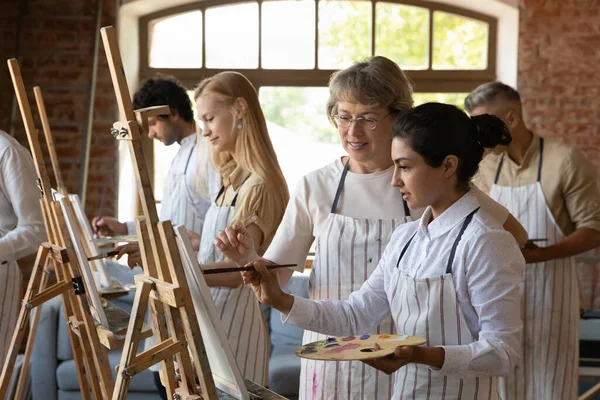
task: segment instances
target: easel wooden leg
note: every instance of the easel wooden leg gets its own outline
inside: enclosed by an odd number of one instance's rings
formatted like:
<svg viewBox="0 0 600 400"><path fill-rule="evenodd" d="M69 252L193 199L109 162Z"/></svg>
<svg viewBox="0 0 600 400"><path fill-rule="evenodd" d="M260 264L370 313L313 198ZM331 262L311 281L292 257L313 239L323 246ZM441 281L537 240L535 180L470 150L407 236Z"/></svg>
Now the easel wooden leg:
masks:
<svg viewBox="0 0 600 400"><path fill-rule="evenodd" d="M24 395L25 387L30 368L30 361L35 337L41 313L41 308L37 306L30 324L30 328L23 362L19 376L15 397L17 400L23 399ZM45 290L47 285L50 273L48 269L47 262L44 266L40 286L40 291Z"/></svg>
<svg viewBox="0 0 600 400"><path fill-rule="evenodd" d="M578 400L591 400L595 394L596 394L600 392L600 382L598 382L598 383L583 394L580 396L579 396Z"/></svg>
<svg viewBox="0 0 600 400"><path fill-rule="evenodd" d="M5 360L0 380L0 398L4 399L6 395L20 346L24 337L27 320L31 311L31 307L29 303L39 291L42 275L42 271L46 263L49 249L41 245L38 252L30 281L21 308L15 329L11 341L10 348Z"/></svg>
<svg viewBox="0 0 600 400"><path fill-rule="evenodd" d="M113 393L112 400L126 400L128 391L132 376L127 368L134 362L136 356L137 348L139 344L139 337L143 326L145 313L148 305L149 296L152 286L152 282L143 281L139 281L137 285L135 297L131 313L132 317L129 323L125 342L126 346L123 350Z"/></svg>

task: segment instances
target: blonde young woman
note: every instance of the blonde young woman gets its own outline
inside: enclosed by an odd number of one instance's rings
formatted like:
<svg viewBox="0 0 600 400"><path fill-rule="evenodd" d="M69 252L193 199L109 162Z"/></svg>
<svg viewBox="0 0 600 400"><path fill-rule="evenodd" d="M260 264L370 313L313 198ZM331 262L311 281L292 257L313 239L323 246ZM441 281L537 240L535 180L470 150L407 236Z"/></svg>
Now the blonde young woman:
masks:
<svg viewBox="0 0 600 400"><path fill-rule="evenodd" d="M212 146L212 159L221 176L223 184L219 193L206 215L202 234L199 240L199 260L202 269L218 268L236 265L232 261L224 260L220 251L214 247L213 240L223 229L235 222L245 225L260 254L264 252L271 242L284 213L289 197L289 193L267 130L266 121L260 106L256 90L244 76L235 72L223 72L201 82L195 92L195 99L202 135ZM260 384L267 385L269 343L267 326L251 289L243 285L239 273L206 275L205 276L218 309L239 367L244 377ZM200 187L205 178L199 169Z"/></svg>

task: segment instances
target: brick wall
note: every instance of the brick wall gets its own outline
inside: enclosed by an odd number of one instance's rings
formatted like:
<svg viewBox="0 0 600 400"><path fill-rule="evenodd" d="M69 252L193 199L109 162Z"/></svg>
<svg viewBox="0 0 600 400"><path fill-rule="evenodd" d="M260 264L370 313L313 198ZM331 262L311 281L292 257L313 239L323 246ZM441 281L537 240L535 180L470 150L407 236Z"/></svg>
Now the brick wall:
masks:
<svg viewBox="0 0 600 400"><path fill-rule="evenodd" d="M524 101L524 107L528 124L535 131L546 137L557 138L581 149L595 165L600 167L600 0L522 0L520 7L520 20L518 86Z"/></svg>
<svg viewBox="0 0 600 400"><path fill-rule="evenodd" d="M21 21L19 57L22 74L33 111L37 127L41 129L32 90L34 86L41 86L64 180L70 193L79 193L80 159L83 149L83 137L87 121L88 97L92 64L92 53L96 28L95 23L96 1L84 0L2 0L0 4L0 93L0 129L9 131L10 110L14 91L5 60L16 56L19 17L19 6L24 5ZM102 44L100 43L98 72L87 192L86 211L91 216L98 212L103 192L106 191L102 213L116 215L117 185L117 160L116 141L109 135L109 130L117 115L114 93ZM104 0L102 25L115 25L116 0ZM14 136L27 147L27 140L18 108L13 122ZM48 170L54 187L54 177L47 157ZM43 147L43 152L47 156L44 139L40 137Z"/></svg>

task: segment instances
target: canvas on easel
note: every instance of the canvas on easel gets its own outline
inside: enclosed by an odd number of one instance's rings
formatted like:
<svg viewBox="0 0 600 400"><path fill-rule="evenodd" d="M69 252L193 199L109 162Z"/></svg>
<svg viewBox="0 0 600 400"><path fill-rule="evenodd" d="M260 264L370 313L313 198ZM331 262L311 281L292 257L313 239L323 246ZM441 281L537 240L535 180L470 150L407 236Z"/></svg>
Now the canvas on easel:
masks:
<svg viewBox="0 0 600 400"><path fill-rule="evenodd" d="M206 344L206 349L216 387L239 400L248 400L250 396L246 388L241 372L237 366L226 332L205 280L199 266L185 226L176 226L175 231L177 241L196 314L204 340Z"/></svg>

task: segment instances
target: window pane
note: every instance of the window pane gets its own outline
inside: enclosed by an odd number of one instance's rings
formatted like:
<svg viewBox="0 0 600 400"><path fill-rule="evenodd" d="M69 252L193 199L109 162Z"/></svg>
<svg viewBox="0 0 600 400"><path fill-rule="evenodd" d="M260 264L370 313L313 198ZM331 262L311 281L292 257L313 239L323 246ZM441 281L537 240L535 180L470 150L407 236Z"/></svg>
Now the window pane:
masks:
<svg viewBox="0 0 600 400"><path fill-rule="evenodd" d="M375 54L387 57L399 64L402 68L413 69L428 69L429 29L429 10L425 8L378 2L376 6L376 25Z"/></svg>
<svg viewBox="0 0 600 400"><path fill-rule="evenodd" d="M433 69L486 69L488 61L488 24L484 22L474 20L448 13L436 11L434 12L433 61Z"/></svg>
<svg viewBox="0 0 600 400"><path fill-rule="evenodd" d="M258 68L258 3L246 3L227 6L208 8L206 12L206 67L211 68Z"/></svg>
<svg viewBox="0 0 600 400"><path fill-rule="evenodd" d="M302 1L270 1L262 3L262 67L266 68L311 69L315 67L315 0L304 0Z"/></svg>
<svg viewBox="0 0 600 400"><path fill-rule="evenodd" d="M319 32L318 65L319 69L336 69L348 67L353 63L368 57L372 54L371 42L372 22L372 3L364 1L319 1L319 17L318 28Z"/></svg>
<svg viewBox="0 0 600 400"><path fill-rule="evenodd" d="M468 94L469 93L414 93L413 96L414 102L414 106L429 102L436 102L454 105L464 110L464 101Z"/></svg>
<svg viewBox="0 0 600 400"><path fill-rule="evenodd" d="M149 66L155 68L198 68L202 67L202 55L201 46L190 46L190 42L197 43L202 43L202 11L193 11L161 19L154 20L149 23Z"/></svg>
<svg viewBox="0 0 600 400"><path fill-rule="evenodd" d="M260 102L268 122L269 133L289 188L293 190L300 178L306 174L331 162L337 157L343 155L344 151L340 144L337 129L327 120L325 106L328 96L328 89L324 87L261 87L259 93Z"/></svg>

